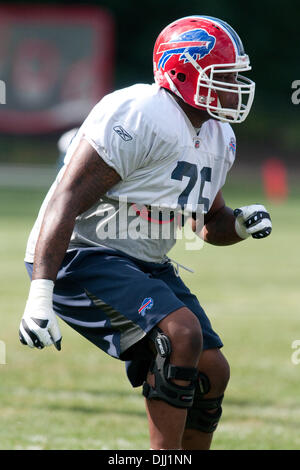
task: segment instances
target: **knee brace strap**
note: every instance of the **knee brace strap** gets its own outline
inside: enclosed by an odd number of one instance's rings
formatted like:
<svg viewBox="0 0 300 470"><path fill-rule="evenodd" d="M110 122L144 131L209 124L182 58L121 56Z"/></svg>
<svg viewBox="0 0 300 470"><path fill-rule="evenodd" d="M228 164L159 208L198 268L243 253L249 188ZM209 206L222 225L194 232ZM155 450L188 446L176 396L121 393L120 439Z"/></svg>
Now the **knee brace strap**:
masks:
<svg viewBox="0 0 300 470"><path fill-rule="evenodd" d="M169 359L171 352L171 344L170 339L157 328L155 328L149 337L154 341L157 353L156 357L151 366L150 372L154 374L155 380L155 387L151 387L146 381L143 385L143 395L149 399L157 399L165 401L173 406L180 408L190 408L193 403L194 395L198 373L197 368L181 367L169 364ZM180 386L172 382L171 379L184 380L192 382L187 386Z"/></svg>
<svg viewBox="0 0 300 470"><path fill-rule="evenodd" d="M222 409L221 405L223 398L223 396L215 398L203 400L200 408L195 408L194 406L188 410L186 424L185 428L195 429L199 430L203 432L210 433L214 432L216 429L222 414ZM213 409L217 410L212 413L207 411Z"/></svg>
<svg viewBox="0 0 300 470"><path fill-rule="evenodd" d="M208 393L210 389L210 385L209 378L205 374L199 373L199 379L196 386L193 405L188 411L186 423L186 428L197 429L203 432L210 433L215 431L222 414L222 408L221 406L224 395L215 398L203 399L204 395ZM207 410L216 410L212 413Z"/></svg>

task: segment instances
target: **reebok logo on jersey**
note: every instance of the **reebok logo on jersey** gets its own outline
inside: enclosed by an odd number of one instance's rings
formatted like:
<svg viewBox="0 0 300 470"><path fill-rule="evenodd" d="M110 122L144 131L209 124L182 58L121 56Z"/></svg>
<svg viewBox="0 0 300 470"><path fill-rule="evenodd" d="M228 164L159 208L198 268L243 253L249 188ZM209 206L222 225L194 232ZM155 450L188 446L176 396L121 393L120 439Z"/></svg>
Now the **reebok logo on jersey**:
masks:
<svg viewBox="0 0 300 470"><path fill-rule="evenodd" d="M113 127L113 129L124 141L128 141L132 140L132 136L121 126L117 126Z"/></svg>
<svg viewBox="0 0 300 470"><path fill-rule="evenodd" d="M146 313L146 310L152 308L154 303L152 298L150 296L149 298L145 298L142 303L140 308L138 309L138 313L142 315L143 317Z"/></svg>

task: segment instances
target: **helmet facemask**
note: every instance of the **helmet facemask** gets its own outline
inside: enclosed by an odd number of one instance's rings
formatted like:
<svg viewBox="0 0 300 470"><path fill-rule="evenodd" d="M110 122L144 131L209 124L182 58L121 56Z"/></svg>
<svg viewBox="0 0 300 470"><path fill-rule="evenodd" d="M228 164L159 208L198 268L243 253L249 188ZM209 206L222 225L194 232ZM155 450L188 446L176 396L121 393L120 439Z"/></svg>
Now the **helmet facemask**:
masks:
<svg viewBox="0 0 300 470"><path fill-rule="evenodd" d="M245 120L249 113L253 102L255 89L255 82L238 73L251 70L248 56L246 55L239 57L236 63L220 64L212 64L202 69L200 65L186 52L185 54L190 63L195 67L199 74L197 82L196 92L194 97L194 101L196 106L206 110L210 116L223 122L235 123L239 123ZM227 108L223 107L218 96L218 92L231 93L237 94L238 100L236 108ZM236 83L227 82L218 80L218 75L228 74L233 73L237 74L236 79Z"/></svg>

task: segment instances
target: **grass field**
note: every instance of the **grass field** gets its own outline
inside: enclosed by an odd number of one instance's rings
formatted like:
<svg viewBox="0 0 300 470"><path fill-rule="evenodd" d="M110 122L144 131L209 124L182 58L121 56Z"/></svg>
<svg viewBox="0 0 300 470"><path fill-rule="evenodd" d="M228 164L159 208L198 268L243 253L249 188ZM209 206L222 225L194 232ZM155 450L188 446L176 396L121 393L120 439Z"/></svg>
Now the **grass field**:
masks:
<svg viewBox="0 0 300 470"><path fill-rule="evenodd" d="M224 401L223 416L213 443L212 449L300 449L300 423L299 390L300 366L292 363L292 341L300 339L299 316L300 305L299 282L300 276L299 253L299 210L300 194L295 191L287 203L279 205L266 203L272 214L274 230L270 238L259 241L250 239L236 246L223 248L206 246L198 253L184 250L184 241L180 241L169 256L195 270L195 275L181 270L182 276L188 285L197 295L224 343L223 351L231 365L231 378ZM0 340L6 344L6 364L0 365L0 401L1 405L0 449L148 449L148 431L141 389L132 389L127 381L122 363L107 356L60 322L63 335L62 352L57 352L53 347L40 351L27 349L18 342L18 328L27 295L29 283L23 264L23 255L28 235L45 190L13 189L1 187L0 191L1 309ZM249 183L243 185L229 184L225 192L228 205L235 207L252 202L265 202L258 187L256 191Z"/></svg>

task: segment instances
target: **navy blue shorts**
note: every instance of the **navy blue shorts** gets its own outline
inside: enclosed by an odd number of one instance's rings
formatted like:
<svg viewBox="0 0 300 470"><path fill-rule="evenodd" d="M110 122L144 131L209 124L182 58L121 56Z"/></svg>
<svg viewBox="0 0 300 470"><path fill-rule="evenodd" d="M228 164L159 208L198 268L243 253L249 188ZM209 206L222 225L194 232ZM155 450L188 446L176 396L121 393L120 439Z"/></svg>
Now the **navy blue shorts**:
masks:
<svg viewBox="0 0 300 470"><path fill-rule="evenodd" d="M169 261L161 264L145 262L128 256L120 252L105 248L90 247L71 250L66 254L55 283L53 302L53 307L58 316L87 339L111 356L125 361L128 378L134 387L142 384L148 372L151 359L147 333L165 317L172 312L184 306L188 307L198 318L202 328L204 349L219 348L223 346L219 337L213 330L210 322L198 301L176 274L173 266ZM25 263L30 277L32 273L32 264Z"/></svg>

